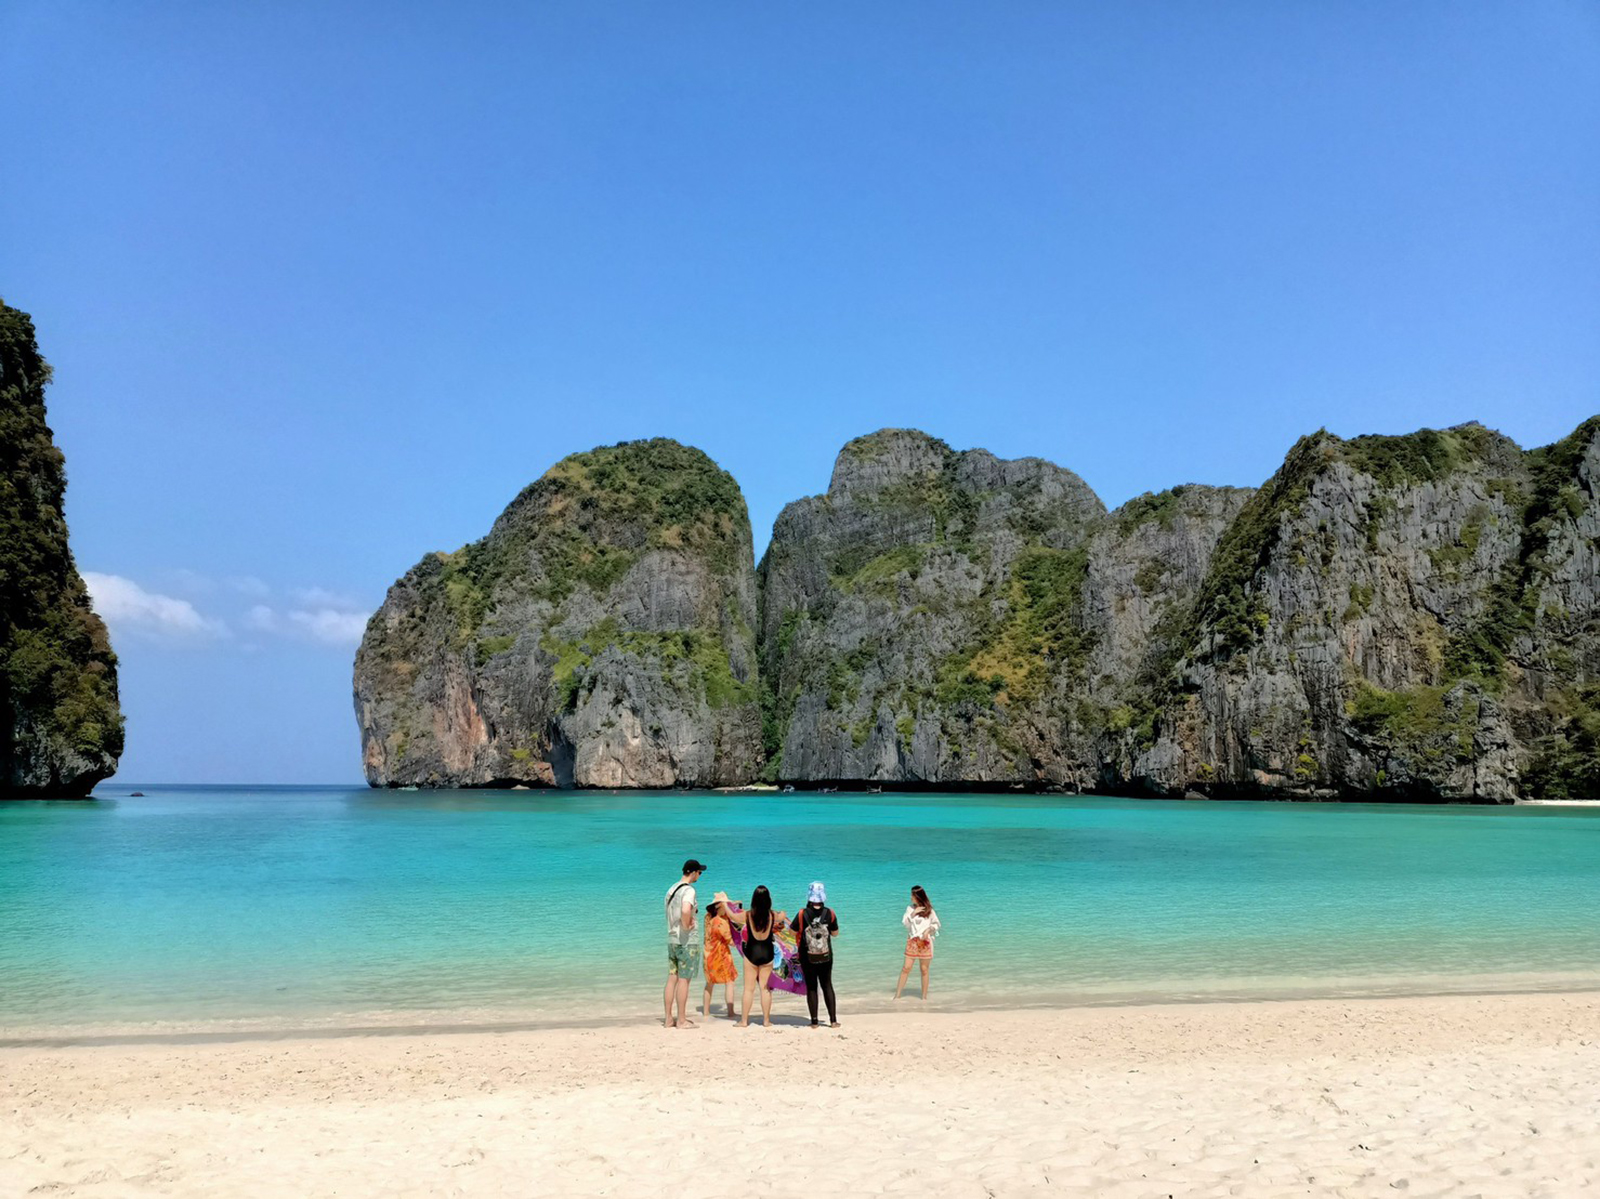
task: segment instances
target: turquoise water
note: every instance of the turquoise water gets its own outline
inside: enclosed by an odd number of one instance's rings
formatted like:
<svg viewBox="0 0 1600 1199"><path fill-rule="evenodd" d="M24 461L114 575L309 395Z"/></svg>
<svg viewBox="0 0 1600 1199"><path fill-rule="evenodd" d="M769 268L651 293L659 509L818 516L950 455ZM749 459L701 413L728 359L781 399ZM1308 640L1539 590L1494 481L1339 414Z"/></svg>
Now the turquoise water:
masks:
<svg viewBox="0 0 1600 1199"><path fill-rule="evenodd" d="M53 1027L343 1026L648 1018L657 1012L664 967L662 897L688 855L712 864L701 886L743 898L761 882L792 912L811 878L824 879L842 924L835 975L846 1011L884 1006L901 962L904 895L914 882L928 888L944 922L932 979L940 1006L1056 1004L1137 999L1600 986L1600 809L1186 803L1033 796L661 793L377 792L361 789L144 787L143 799L117 784L89 803L0 803L0 1027L13 1034Z"/></svg>

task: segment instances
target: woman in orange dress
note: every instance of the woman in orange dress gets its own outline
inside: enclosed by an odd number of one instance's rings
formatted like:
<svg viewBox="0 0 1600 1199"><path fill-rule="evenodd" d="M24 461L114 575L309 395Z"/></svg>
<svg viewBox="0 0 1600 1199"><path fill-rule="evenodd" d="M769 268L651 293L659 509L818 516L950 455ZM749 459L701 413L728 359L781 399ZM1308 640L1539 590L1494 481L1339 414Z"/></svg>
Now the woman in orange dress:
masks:
<svg viewBox="0 0 1600 1199"><path fill-rule="evenodd" d="M733 984L737 981L738 975L733 953L731 915L727 902L719 896L708 906L703 959L705 980L702 1013L708 1020L714 987L723 984L728 1019L737 1019L733 996Z"/></svg>

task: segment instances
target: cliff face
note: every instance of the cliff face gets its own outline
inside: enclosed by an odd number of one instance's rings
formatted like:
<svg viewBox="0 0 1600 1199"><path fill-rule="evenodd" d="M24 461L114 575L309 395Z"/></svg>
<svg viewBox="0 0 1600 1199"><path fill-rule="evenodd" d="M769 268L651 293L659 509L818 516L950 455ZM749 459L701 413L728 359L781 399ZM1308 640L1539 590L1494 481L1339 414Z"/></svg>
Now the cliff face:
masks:
<svg viewBox="0 0 1600 1199"><path fill-rule="evenodd" d="M1480 426L1344 441L1324 433L1301 440L1274 478L1248 503L1221 539L1164 693L1152 700L1160 713L1144 745L1132 745L1134 779L1162 791L1200 785L1295 793L1378 793L1400 798L1509 799L1519 795L1600 794L1597 691L1600 620L1596 536L1600 528L1600 421L1597 417L1559 444L1527 453Z"/></svg>
<svg viewBox="0 0 1600 1199"><path fill-rule="evenodd" d="M355 699L367 778L372 785L666 787L744 782L760 762L760 721L754 636L756 608L749 521L738 485L703 453L660 439L604 448L564 459L514 500L485 538L451 554L430 554L395 584L369 624L355 664Z"/></svg>
<svg viewBox="0 0 1600 1199"><path fill-rule="evenodd" d="M123 722L117 698L116 665L104 625L95 613L71 555L63 510L64 462L45 419L44 388L51 372L39 353L30 316L0 302L0 797L80 797L113 772L123 746Z"/></svg>
<svg viewBox="0 0 1600 1199"><path fill-rule="evenodd" d="M1376 795L1407 800L1600 795L1600 417L1557 445L1529 452L1480 426L1345 441L1324 433L1303 439L1259 492L1189 486L1141 497L1109 515L1077 477L1041 461L1000 462L978 450L959 455L923 435L889 430L847 445L827 495L788 506L762 566L762 644L772 776L802 782L1044 786L1154 794Z"/></svg>
<svg viewBox="0 0 1600 1199"><path fill-rule="evenodd" d="M668 442L637 443L567 459L516 501L482 543L425 560L392 589L357 658L357 693L369 778L376 783L652 786L771 781L919 786L1007 786L1138 793L1485 800L1600 795L1600 416L1557 444L1530 452L1477 425L1396 437L1304 437L1260 490L1187 486L1137 498L1110 514L1077 475L1039 459L1003 460L901 429L852 440L839 455L827 493L787 505L759 569L759 621L744 507L735 484L701 455Z"/></svg>
<svg viewBox="0 0 1600 1199"><path fill-rule="evenodd" d="M782 511L761 568L763 666L769 688L767 735L771 775L782 779L984 784L1019 780L1060 783L1071 773L1062 751L1072 734L1068 713L1055 706L1086 675L1091 643L1076 617L1083 599L1090 538L1105 508L1077 475L1038 459L1002 461L982 450L956 453L942 442L912 430L886 430L850 442L839 455L827 494L790 504Z"/></svg>

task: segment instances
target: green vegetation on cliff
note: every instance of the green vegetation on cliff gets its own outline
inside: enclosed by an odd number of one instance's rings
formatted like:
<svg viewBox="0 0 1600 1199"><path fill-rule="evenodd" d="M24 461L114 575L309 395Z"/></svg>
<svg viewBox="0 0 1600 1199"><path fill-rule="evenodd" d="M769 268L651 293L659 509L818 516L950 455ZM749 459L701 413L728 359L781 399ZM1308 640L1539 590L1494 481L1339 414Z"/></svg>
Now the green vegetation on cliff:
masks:
<svg viewBox="0 0 1600 1199"><path fill-rule="evenodd" d="M1297 512L1309 492L1311 480L1333 456L1337 440L1324 431L1297 440L1279 470L1245 504L1218 542L1207 577L1194 604L1191 630L1187 641L1190 647L1203 637L1212 638L1214 652L1224 658L1252 644L1268 619L1266 607L1251 587L1258 572L1267 564L1279 541L1284 516Z"/></svg>
<svg viewBox="0 0 1600 1199"><path fill-rule="evenodd" d="M1536 744L1530 763L1523 773L1524 790L1530 797L1560 799L1600 797L1600 683L1563 689L1552 698L1552 706L1557 718L1555 728Z"/></svg>
<svg viewBox="0 0 1600 1199"><path fill-rule="evenodd" d="M705 698L708 706L714 710L758 702L755 683L741 681L734 675L726 646L715 636L700 630L653 632L620 629L614 620L604 620L575 641L564 641L547 633L540 646L555 659L553 676L561 698L560 711L572 710L588 679L586 669L609 648L645 660L661 671L662 677Z"/></svg>
<svg viewBox="0 0 1600 1199"><path fill-rule="evenodd" d="M116 664L103 623L94 612L71 555L63 512L64 462L45 420L44 389L51 371L39 353L30 316L0 302L0 789L78 795L112 772L123 747L123 722L117 700Z"/></svg>
<svg viewBox="0 0 1600 1199"><path fill-rule="evenodd" d="M1445 430L1423 429L1406 435L1366 435L1343 441L1333 439L1337 456L1354 468L1387 487L1434 481L1447 477L1468 463L1484 461L1503 438L1481 425L1468 424Z"/></svg>
<svg viewBox="0 0 1600 1199"><path fill-rule="evenodd" d="M458 619L463 640L483 624L496 591L507 580L521 580L536 563L539 577L529 594L557 605L581 585L600 594L616 584L645 551L663 548L684 549L704 554L715 571L728 574L737 569L739 546L749 539L748 515L737 483L704 453L666 438L603 447L562 459L514 500L487 537L439 558L446 595Z"/></svg>
<svg viewBox="0 0 1600 1199"><path fill-rule="evenodd" d="M608 446L564 458L518 494L484 537L452 553L429 555L393 587L367 629L355 663L355 698L368 780L376 785L718 785L746 780L761 762L749 523L739 486L704 453L664 438Z"/></svg>
<svg viewBox="0 0 1600 1199"><path fill-rule="evenodd" d="M1078 619L1087 567L1087 551L1081 548L1068 552L1036 546L1020 554L1013 564L1006 590L1006 615L988 629L978 648L960 663L951 663L940 698L973 700L980 696L974 685L986 688L999 701L1029 703L1041 697L1052 676L1077 674L1091 642Z"/></svg>

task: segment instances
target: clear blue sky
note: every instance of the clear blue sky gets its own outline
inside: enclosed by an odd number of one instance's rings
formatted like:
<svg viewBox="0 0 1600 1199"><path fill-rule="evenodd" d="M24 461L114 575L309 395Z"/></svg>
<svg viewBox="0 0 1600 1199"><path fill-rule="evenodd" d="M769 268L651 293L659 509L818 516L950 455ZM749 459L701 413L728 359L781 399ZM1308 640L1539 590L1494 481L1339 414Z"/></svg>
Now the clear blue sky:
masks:
<svg viewBox="0 0 1600 1199"><path fill-rule="evenodd" d="M1046 456L1078 471L1110 504L1181 481L1258 484L1305 431L1396 432L1479 419L1532 446L1560 437L1600 407L1600 8L1593 3L1241 4L956 3L172 4L11 0L0 12L0 83L9 119L0 211L0 296L32 313L56 376L49 413L68 460L73 546L112 616L130 730L122 781L357 781L361 773L348 689L353 629L420 555L479 537L515 492L566 453L637 436L668 435L707 450L745 486L760 551L782 502L823 489L839 445L881 425L917 425L961 447Z"/></svg>

